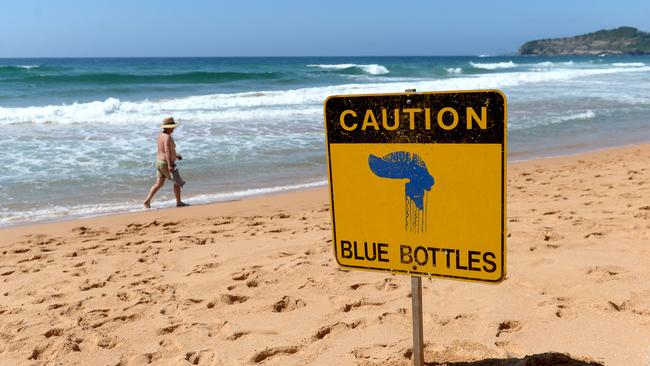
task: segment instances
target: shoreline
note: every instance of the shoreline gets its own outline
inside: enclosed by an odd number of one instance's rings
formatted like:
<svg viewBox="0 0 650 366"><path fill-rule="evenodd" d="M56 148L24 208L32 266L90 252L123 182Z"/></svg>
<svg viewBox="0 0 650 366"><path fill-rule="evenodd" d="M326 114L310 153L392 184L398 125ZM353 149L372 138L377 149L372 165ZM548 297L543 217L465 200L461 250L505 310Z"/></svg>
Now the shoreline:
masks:
<svg viewBox="0 0 650 366"><path fill-rule="evenodd" d="M193 205L181 208L175 207L167 207L129 212L111 213L103 215L66 220L34 223L27 223L23 225L0 228L0 232L6 238L15 238L22 235L31 228L38 229L37 232L45 231L62 232L68 231L74 227L87 225L92 226L101 225L104 220L116 224L127 224L132 221L153 220L162 220L170 218L187 219L193 217L198 212L203 213L214 208L218 212L228 215L234 214L246 209L241 207L255 206L260 208L262 212L273 210L282 210L282 202L293 202L299 199L305 199L307 203L313 204L313 197L321 194L327 194L326 186L322 187L308 188L292 191L269 193L238 199Z"/></svg>
<svg viewBox="0 0 650 366"><path fill-rule="evenodd" d="M522 163L532 161L558 158L569 157L573 157L584 154L588 154L608 151L609 150L632 148L638 146L642 146L650 144L650 140L642 138L637 141L629 141L625 143L603 144L590 147L586 147L592 145L584 144L569 147L565 147L561 149L552 149L545 153L529 154L531 153L516 153L528 156L523 158L516 158L508 159L508 164Z"/></svg>
<svg viewBox="0 0 650 366"><path fill-rule="evenodd" d="M189 207L203 206L244 200L259 197L278 195L328 186L326 180L324 183L316 182L311 182L290 186L278 186L263 188L256 188L239 191L209 194L197 194L196 196L184 199L184 201L190 200L194 200L198 197L207 195L212 196L217 196L221 195L228 196L233 196L223 199L219 199L212 201L201 201L197 203L192 203ZM69 217L22 222L6 225L0 225L0 230L25 226L55 223L96 218L108 217L116 215L122 215L169 209L176 209L174 200L167 200L160 203L161 207L155 208L147 209L142 207L119 211L112 211L81 216L73 215ZM258 194L254 191L265 191ZM153 202L161 202L159 199ZM255 193L245 193L247 192L253 192Z"/></svg>
<svg viewBox="0 0 650 366"><path fill-rule="evenodd" d="M190 201L197 197L208 195L233 195L233 198L227 198L223 200L218 200L192 203L190 207L200 207L208 205L217 205L230 202L243 201L262 197L289 194L317 189L325 189L328 185L327 177L322 177L325 179L322 183L313 181L296 185L307 187L293 188L286 186L279 186L250 189L239 191L207 194L203 193L189 198ZM162 207L147 210L135 208L131 210L107 212L103 213L65 217L32 221L25 221L4 225L0 225L0 232L10 229L75 221L80 221L88 219L97 219L116 216L176 209L169 201L164 201ZM508 166L535 161L543 161L549 159L554 159L569 158L584 155L595 154L612 150L633 148L647 146L650 142L637 142L621 145L596 147L585 151L580 150L571 152L569 150L557 151L548 155L544 154L521 159L508 159ZM270 190L270 192L254 193L245 194L245 192Z"/></svg>

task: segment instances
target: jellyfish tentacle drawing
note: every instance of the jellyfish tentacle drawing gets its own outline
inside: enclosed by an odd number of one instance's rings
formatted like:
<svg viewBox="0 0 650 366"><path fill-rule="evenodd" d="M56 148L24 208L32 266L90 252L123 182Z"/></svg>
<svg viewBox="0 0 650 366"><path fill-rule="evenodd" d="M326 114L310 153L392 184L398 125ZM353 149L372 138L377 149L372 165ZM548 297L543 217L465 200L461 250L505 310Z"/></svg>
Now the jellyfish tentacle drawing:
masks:
<svg viewBox="0 0 650 366"><path fill-rule="evenodd" d="M427 194L431 189L434 184L434 178L429 172L423 159L417 154L404 151L393 152L381 157L370 154L368 159L368 163L371 170L375 175L382 178L397 179L405 179L409 180L405 184L405 226L407 230L421 232L427 230L426 213L426 208Z"/></svg>

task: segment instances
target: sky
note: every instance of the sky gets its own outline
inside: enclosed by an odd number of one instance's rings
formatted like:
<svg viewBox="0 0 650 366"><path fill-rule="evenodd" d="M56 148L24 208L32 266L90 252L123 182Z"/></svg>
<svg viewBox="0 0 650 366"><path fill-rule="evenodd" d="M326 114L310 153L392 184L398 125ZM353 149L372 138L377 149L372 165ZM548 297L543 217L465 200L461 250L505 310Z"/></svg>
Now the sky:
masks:
<svg viewBox="0 0 650 366"><path fill-rule="evenodd" d="M626 25L650 32L650 0L606 0L462 1L333 0L329 1L289 0L211 0L21 0L17 1L3 1L0 13L0 57L153 57L176 56L378 56L401 55L495 55L515 52L523 42L534 39L568 36Z"/></svg>

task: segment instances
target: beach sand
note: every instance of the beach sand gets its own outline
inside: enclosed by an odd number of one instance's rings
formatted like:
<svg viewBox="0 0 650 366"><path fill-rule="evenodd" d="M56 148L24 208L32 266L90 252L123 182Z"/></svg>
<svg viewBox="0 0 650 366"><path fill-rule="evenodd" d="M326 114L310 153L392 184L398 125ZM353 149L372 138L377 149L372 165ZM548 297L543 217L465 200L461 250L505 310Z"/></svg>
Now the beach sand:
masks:
<svg viewBox="0 0 650 366"><path fill-rule="evenodd" d="M0 365L39 364L120 365L156 364L161 365L411 365L410 348L412 343L410 281L408 276L340 269L333 258L328 189L320 189L179 209L170 209L4 229L0 233ZM650 365L650 145L639 145L578 155L510 164L508 168L507 246L508 276L500 286L424 278L423 285L425 360L429 365Z"/></svg>

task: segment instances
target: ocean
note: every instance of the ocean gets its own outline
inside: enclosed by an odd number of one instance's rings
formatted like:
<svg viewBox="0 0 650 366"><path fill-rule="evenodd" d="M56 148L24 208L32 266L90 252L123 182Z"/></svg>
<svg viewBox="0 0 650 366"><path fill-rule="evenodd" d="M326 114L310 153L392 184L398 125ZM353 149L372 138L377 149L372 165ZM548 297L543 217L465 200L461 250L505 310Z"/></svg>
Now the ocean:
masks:
<svg viewBox="0 0 650 366"><path fill-rule="evenodd" d="M139 210L154 179L155 143L162 117L171 116L181 122L174 135L178 151L186 158L178 164L185 180L184 199L193 204L238 199L242 197L326 185L326 171L322 103L327 96L336 94L400 92L412 88L422 91L501 89L508 97L508 153L510 161L577 152L650 141L650 56L562 57L462 57L297 57L257 58L148 58L0 59L0 143L5 151L0 178L0 226L4 226ZM159 193L151 206L155 208L173 206L172 193L169 183Z"/></svg>

